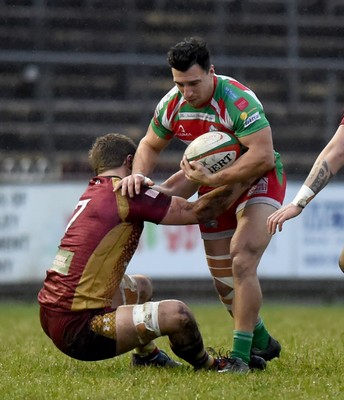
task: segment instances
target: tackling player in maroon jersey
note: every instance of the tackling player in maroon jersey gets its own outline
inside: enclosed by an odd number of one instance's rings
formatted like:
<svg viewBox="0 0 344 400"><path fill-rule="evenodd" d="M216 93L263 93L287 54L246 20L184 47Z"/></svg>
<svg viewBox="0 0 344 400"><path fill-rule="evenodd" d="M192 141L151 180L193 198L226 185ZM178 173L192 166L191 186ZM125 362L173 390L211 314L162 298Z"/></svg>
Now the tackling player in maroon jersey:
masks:
<svg viewBox="0 0 344 400"><path fill-rule="evenodd" d="M59 350L71 357L85 361L101 360L117 356L136 348L137 353L133 355L133 365L147 365L175 367L181 365L156 346L153 340L159 336L168 335L172 351L197 369L202 368L225 372L230 367L230 359L212 357L204 348L202 337L192 312L183 302L176 300L151 302L152 288L150 279L142 275L129 276L124 273L137 247L144 225L144 221L167 225L194 224L208 220L227 208L249 185L242 184L223 186L194 202L189 202L183 198L168 196L150 187L143 188L140 194L131 198L113 190L116 183L131 172L132 162L136 149L135 143L127 137L119 134L108 134L97 139L89 153L90 162L96 174L89 182L87 189L81 196L58 247L57 253L49 269L43 286L38 295L42 328ZM264 360L257 358L262 368L266 367Z"/></svg>

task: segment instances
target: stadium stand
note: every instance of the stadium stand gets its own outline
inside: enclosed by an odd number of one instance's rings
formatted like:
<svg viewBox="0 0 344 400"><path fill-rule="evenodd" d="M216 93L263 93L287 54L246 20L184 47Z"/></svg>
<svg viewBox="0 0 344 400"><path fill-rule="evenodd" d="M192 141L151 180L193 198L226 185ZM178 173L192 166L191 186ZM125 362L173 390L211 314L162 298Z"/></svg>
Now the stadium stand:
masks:
<svg viewBox="0 0 344 400"><path fill-rule="evenodd" d="M216 69L219 73L228 74L244 82L254 90L263 102L273 129L276 149L281 152L290 177L305 176L319 151L333 133L338 122L344 102L344 47L344 2L333 0L242 0L173 0L115 0L1 0L0 7L0 180L17 179L21 172L37 171L31 175L39 179L64 179L84 177L89 171L85 154L91 143L97 135L112 131L124 132L137 140L144 134L157 101L171 86L171 76L164 57L169 46L186 36L197 35L206 38L212 50ZM163 177L175 170L179 164L181 144L174 141L164 153L164 162L159 164L156 175ZM29 165L21 160L31 159ZM41 159L40 167L33 167Z"/></svg>

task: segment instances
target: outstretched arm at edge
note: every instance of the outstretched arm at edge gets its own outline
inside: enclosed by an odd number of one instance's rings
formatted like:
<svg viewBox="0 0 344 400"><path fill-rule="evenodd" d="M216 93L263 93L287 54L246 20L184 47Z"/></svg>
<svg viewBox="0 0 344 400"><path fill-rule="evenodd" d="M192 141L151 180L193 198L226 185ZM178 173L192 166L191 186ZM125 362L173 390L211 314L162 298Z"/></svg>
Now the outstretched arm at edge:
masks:
<svg viewBox="0 0 344 400"><path fill-rule="evenodd" d="M267 222L268 230L270 234L275 234L277 229L281 232L284 222L299 215L305 207L328 183L332 178L344 165L344 117L341 124L332 138L319 155L316 160L308 176L292 202L278 210L268 217Z"/></svg>

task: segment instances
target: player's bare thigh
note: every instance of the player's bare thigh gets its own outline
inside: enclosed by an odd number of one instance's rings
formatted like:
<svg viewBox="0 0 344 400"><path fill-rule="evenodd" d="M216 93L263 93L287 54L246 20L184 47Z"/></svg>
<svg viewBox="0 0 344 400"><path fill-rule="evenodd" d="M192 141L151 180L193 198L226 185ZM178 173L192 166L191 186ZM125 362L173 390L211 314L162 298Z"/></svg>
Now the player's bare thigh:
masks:
<svg viewBox="0 0 344 400"><path fill-rule="evenodd" d="M204 246L206 254L212 256L222 256L226 254L230 254L245 250L248 245L247 250L253 251L258 254L258 257L261 257L270 241L271 237L266 228L266 218L270 215L277 209L270 205L262 203L258 203L247 206L237 213L237 221L238 221L233 238L227 238L212 240L204 240Z"/></svg>
<svg viewBox="0 0 344 400"><path fill-rule="evenodd" d="M204 243L205 253L210 256L221 256L229 253L230 248L231 238L222 238L224 239L208 240L204 239Z"/></svg>
<svg viewBox="0 0 344 400"><path fill-rule="evenodd" d="M247 258L252 259L252 267L256 268L261 258L271 239L271 236L268 232L266 225L267 217L277 209L270 204L257 203L259 204L251 204L240 211L237 215L238 224L232 239L231 241L230 252L233 260L238 254L243 258L242 261L248 261Z"/></svg>

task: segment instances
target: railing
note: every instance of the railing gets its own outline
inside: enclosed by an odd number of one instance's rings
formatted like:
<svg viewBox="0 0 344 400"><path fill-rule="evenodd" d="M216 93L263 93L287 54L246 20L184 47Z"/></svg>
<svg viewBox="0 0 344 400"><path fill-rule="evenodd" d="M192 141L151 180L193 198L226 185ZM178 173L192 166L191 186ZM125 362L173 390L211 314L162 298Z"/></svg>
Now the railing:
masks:
<svg viewBox="0 0 344 400"><path fill-rule="evenodd" d="M316 155L334 132L339 120L344 102L344 9L342 2L301 0L231 1L189 0L185 8L185 1L96 1L88 0L50 2L42 0L20 0L0 4L0 174L9 155L16 161L18 156L46 157L57 167L55 177L66 178L73 172L68 165L82 172L87 171L84 154L97 135L117 130L138 139L143 136L157 102L172 85L171 75L166 63L166 52L169 46L187 36L198 34L209 42L217 72L235 77L253 89L262 101L273 129L276 148L281 152L290 175L304 175L313 162ZM182 146L172 143L158 168L164 174L178 167Z"/></svg>

